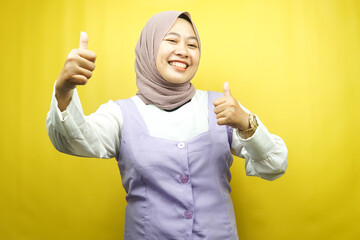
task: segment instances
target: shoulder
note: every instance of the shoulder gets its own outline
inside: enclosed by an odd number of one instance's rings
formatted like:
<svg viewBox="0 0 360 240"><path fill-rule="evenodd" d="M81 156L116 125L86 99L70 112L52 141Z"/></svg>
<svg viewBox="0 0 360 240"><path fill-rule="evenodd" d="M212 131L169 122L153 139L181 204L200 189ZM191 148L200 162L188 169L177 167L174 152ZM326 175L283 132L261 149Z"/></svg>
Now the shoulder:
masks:
<svg viewBox="0 0 360 240"><path fill-rule="evenodd" d="M205 97L205 98L209 96L215 96L219 97L223 96L223 93L214 91L206 91L204 90L196 89L196 93L195 93L194 97Z"/></svg>
<svg viewBox="0 0 360 240"><path fill-rule="evenodd" d="M214 91L208 91L200 90L196 90L196 93L194 97L201 99L203 99L207 101L209 100L214 101L216 99L224 96L223 93Z"/></svg>
<svg viewBox="0 0 360 240"><path fill-rule="evenodd" d="M196 89L195 94L192 99L207 99L208 95L208 91L200 90Z"/></svg>
<svg viewBox="0 0 360 240"><path fill-rule="evenodd" d="M119 104L118 106L117 101L109 100L108 102L101 104L94 114L111 115L117 114L122 111L121 110L119 107Z"/></svg>

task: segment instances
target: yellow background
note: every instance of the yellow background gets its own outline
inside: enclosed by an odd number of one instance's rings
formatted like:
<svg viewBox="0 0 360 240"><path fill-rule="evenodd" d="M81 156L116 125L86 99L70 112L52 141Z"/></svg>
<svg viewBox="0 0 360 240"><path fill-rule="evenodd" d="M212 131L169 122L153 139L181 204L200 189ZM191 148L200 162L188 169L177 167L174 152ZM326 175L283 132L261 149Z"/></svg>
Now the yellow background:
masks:
<svg viewBox="0 0 360 240"><path fill-rule="evenodd" d="M235 208L240 240L360 239L360 212L359 155L360 143L360 0L240 0L229 1L205 0L159 1L155 0L117 1L83 1L16 0L2 1L0 9L0 78L1 82L0 95L0 240L48 240L67 239L108 240L123 239L125 196L115 159L90 159L68 156L57 152L51 144L46 132L45 121L50 104L53 85L70 50L78 47L80 31L86 31L89 36L89 48L98 54L96 69L87 87L78 87L85 113L89 114L110 99L128 98L136 92L134 65L134 49L141 30L151 15L164 10L187 10L191 13L202 40L202 53L200 67L192 83L199 89L221 91L223 82L229 81L232 94L246 107L257 114L270 131L282 137L286 142L289 152L287 174L273 182L245 176L243 159L234 158L232 186L232 195Z"/></svg>

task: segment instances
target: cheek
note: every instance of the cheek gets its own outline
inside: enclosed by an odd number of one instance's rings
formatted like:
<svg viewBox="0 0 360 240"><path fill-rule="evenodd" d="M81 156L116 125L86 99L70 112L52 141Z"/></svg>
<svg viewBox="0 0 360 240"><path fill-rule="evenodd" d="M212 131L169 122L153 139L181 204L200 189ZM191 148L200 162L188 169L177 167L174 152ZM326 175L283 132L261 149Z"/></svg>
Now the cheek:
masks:
<svg viewBox="0 0 360 240"><path fill-rule="evenodd" d="M164 66L164 58L161 52L159 52L156 59L156 66L158 70Z"/></svg>
<svg viewBox="0 0 360 240"><path fill-rule="evenodd" d="M167 64L167 55L166 53L162 51L163 52L159 52L157 57L156 64L157 62L157 66L158 64L164 66Z"/></svg>
<svg viewBox="0 0 360 240"><path fill-rule="evenodd" d="M196 67L198 67L200 58L199 54L194 54L193 57L193 62Z"/></svg>
<svg viewBox="0 0 360 240"><path fill-rule="evenodd" d="M164 47L163 43L161 43L159 47L158 52L156 58L156 63L162 62L161 61L163 57Z"/></svg>

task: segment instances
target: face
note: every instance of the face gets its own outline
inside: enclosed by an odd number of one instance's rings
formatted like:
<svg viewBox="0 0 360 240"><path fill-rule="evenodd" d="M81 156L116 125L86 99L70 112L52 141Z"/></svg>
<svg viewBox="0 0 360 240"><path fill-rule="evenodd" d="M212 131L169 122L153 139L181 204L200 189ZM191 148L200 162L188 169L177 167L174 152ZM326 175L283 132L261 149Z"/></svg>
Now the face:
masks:
<svg viewBox="0 0 360 240"><path fill-rule="evenodd" d="M191 24L186 19L178 18L173 26L165 36L160 45L156 61L156 67L163 78L170 83L179 84L187 82L193 77L197 70L199 64L200 56L199 47L195 32Z"/></svg>

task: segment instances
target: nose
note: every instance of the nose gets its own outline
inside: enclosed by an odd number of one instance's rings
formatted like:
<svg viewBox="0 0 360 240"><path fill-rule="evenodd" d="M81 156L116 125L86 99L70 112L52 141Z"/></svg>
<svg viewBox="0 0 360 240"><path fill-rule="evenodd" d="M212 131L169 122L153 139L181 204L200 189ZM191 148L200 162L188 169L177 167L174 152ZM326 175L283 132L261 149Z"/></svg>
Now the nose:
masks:
<svg viewBox="0 0 360 240"><path fill-rule="evenodd" d="M188 54L188 50L185 43L179 43L176 48L175 53L176 55L184 57L188 57L189 53Z"/></svg>

